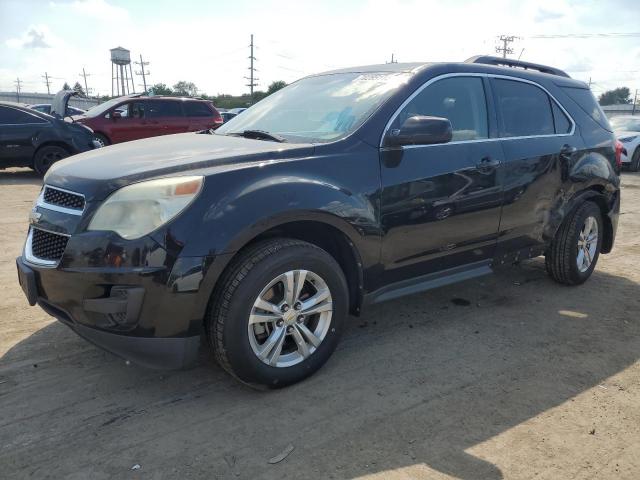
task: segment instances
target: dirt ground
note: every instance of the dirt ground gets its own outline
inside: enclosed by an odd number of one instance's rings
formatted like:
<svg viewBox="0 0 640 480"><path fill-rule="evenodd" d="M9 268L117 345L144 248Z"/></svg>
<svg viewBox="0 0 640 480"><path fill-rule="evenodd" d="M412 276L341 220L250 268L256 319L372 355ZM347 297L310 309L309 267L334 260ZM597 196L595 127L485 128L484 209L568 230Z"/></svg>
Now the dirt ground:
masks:
<svg viewBox="0 0 640 480"><path fill-rule="evenodd" d="M14 258L20 253L25 236L27 215L41 185L38 179L26 170L0 171L0 225L5 239L0 246L0 478L102 479L223 478L264 479L345 478L390 479L583 479L640 479L640 174L623 174L622 212L615 253L601 257L595 274L585 286L570 288L554 284L546 275L540 258L484 278L383 304L352 320L339 347L327 365L308 381L283 390L257 393L235 382L214 363L209 352L203 350L198 366L187 371L159 372L130 365L84 341L36 307L30 308L17 283ZM295 449L278 464L268 462L291 446Z"/></svg>

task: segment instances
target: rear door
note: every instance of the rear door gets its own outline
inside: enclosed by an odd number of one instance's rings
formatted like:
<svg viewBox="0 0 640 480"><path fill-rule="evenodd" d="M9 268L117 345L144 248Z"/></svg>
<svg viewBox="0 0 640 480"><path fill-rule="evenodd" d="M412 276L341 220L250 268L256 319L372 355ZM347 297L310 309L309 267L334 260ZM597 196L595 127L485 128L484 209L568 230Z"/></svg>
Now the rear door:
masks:
<svg viewBox="0 0 640 480"><path fill-rule="evenodd" d="M187 132L188 130L188 121L183 114L183 110L181 105L183 102L179 100L148 100L144 102L146 109L146 119L148 126L149 136L155 136Z"/></svg>
<svg viewBox="0 0 640 480"><path fill-rule="evenodd" d="M34 139L38 133L45 129L51 128L51 123L40 117L12 107L0 105L0 167L3 165L13 165L30 164L35 151L34 144Z"/></svg>
<svg viewBox="0 0 640 480"><path fill-rule="evenodd" d="M583 142L570 116L544 88L532 82L510 78L492 78L491 83L497 111L500 140L504 153L504 162L502 170L502 181L504 188L504 200L497 257L505 261L514 260L510 257L525 258L541 254L545 238L549 234L546 230L554 204L562 194L563 177L567 174L568 168L583 148Z"/></svg>
<svg viewBox="0 0 640 480"><path fill-rule="evenodd" d="M488 84L482 77L461 75L428 82L425 87L405 104L388 129L399 128L406 118L416 115L438 116L449 119L453 128L453 140L449 143L434 145L411 145L398 148L381 148L381 221L384 232L382 251L382 262L385 266L384 283L388 284L423 275L462 266L486 266L493 259L499 226L501 202L501 186L498 178L503 151L491 133L495 118L491 115L487 95Z"/></svg>
<svg viewBox="0 0 640 480"><path fill-rule="evenodd" d="M183 104L186 117L188 118L189 124L189 131L197 131L215 127L216 125L214 119L214 111L206 102L200 101L187 101Z"/></svg>

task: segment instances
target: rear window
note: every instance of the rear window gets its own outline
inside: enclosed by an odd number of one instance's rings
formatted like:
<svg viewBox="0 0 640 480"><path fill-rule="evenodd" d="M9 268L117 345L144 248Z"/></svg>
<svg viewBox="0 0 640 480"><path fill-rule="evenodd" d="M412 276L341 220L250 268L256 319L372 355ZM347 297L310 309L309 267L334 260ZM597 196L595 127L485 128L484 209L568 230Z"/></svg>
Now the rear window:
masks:
<svg viewBox="0 0 640 480"><path fill-rule="evenodd" d="M145 111L145 117L149 118L166 117L178 117L182 116L182 111L180 107L180 102L170 100L166 101L158 100L144 101Z"/></svg>
<svg viewBox="0 0 640 480"><path fill-rule="evenodd" d="M209 106L203 102L198 102L188 101L183 104L186 116L191 117L212 117L213 113Z"/></svg>
<svg viewBox="0 0 640 480"><path fill-rule="evenodd" d="M590 89L567 87L562 87L562 90L573 100L577 103L582 110L586 113L597 123L603 128L609 131L613 131L606 116L597 102Z"/></svg>
<svg viewBox="0 0 640 480"><path fill-rule="evenodd" d="M534 85L517 81L494 79L493 81L497 104L499 112L501 137L509 137L551 135L556 134L550 98L543 90Z"/></svg>
<svg viewBox="0 0 640 480"><path fill-rule="evenodd" d="M47 123L45 120L35 115L30 114L17 109L12 108L8 107L0 106L0 124L8 125L23 124Z"/></svg>
<svg viewBox="0 0 640 480"><path fill-rule="evenodd" d="M571 122L566 115L554 101L551 102L552 106L555 125L555 130L557 134L565 134L570 133L572 127Z"/></svg>

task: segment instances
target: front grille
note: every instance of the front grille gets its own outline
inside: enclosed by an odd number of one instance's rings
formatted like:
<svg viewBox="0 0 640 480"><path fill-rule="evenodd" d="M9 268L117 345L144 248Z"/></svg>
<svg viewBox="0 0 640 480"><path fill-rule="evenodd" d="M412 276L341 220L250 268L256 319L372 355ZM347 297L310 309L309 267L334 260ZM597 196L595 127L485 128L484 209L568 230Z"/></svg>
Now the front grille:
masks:
<svg viewBox="0 0 640 480"><path fill-rule="evenodd" d="M75 210L83 210L85 205L85 201L82 195L72 193L46 186L44 192L43 199L45 203Z"/></svg>
<svg viewBox="0 0 640 480"><path fill-rule="evenodd" d="M32 231L31 252L34 257L45 260L52 261L57 261L61 259L67 244L69 237L45 231L33 227Z"/></svg>

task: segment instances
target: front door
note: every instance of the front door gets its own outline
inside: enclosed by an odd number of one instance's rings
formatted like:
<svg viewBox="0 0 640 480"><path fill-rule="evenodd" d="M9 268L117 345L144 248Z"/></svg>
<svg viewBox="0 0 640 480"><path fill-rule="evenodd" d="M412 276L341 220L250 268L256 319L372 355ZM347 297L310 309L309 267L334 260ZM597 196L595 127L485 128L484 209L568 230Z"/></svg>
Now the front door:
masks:
<svg viewBox="0 0 640 480"><path fill-rule="evenodd" d="M383 228L382 263L385 267L383 283L388 284L465 265L473 266L490 263L494 256L499 228L502 193L499 170L503 160L503 152L499 142L489 138L495 127L494 116L489 114L486 92L489 83L480 76L454 76L430 82L403 107L389 128L398 128L408 118L415 115L443 117L449 119L453 128L452 142L436 145L417 145L381 149L381 223Z"/></svg>

